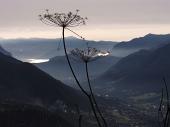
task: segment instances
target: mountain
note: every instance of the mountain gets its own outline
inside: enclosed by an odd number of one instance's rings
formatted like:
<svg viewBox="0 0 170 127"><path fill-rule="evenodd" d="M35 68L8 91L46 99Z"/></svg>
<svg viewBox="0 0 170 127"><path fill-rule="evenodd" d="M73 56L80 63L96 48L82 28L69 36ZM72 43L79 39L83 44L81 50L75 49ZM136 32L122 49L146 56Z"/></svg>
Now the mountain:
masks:
<svg viewBox="0 0 170 127"><path fill-rule="evenodd" d="M25 63L0 53L0 78L1 76L0 85L0 126L3 121L4 123L4 127L7 126L13 122L13 125L19 126L21 122L23 127L26 122L31 123L33 127L36 126L36 127L40 126L44 127L49 124L49 127L53 126L58 125L58 120L60 120L62 127L71 126L69 123L73 123L77 126L78 120L75 113L77 104L79 106L83 115L83 122L85 126L90 125L89 127L95 126L95 121L94 123L93 115L89 115L88 111L90 111L89 103L83 95L78 91L72 88L65 85L59 81L51 77L34 66L28 63ZM103 111L107 120L109 124L113 124L113 119L120 120L120 126L121 124L125 125L128 124L132 121L140 121L141 116L144 118L141 124L151 123L148 113L146 115L141 112L137 112L137 109L134 107L127 107L127 103L118 99L109 97L105 98L97 96L96 98L101 110ZM17 104L13 103L7 104L2 104L2 102L7 102L17 102ZM39 119L46 116L46 112L49 117L44 120ZM48 108L51 112L47 111L46 108ZM12 121L8 124L7 120ZM109 113L114 110L115 113ZM122 123L121 119L125 120ZM125 112L122 115L121 112Z"/></svg>
<svg viewBox="0 0 170 127"><path fill-rule="evenodd" d="M2 47L0 44L0 53L2 53L6 55L11 56L11 53L7 51L3 48Z"/></svg>
<svg viewBox="0 0 170 127"><path fill-rule="evenodd" d="M143 49L147 49L158 48L162 46L170 43L170 34L160 35L153 34L149 34L143 37L136 38L126 42L121 42L115 45L113 49L114 52L115 50L115 53L120 54L122 56L126 56L130 54L140 50Z"/></svg>
<svg viewBox="0 0 170 127"><path fill-rule="evenodd" d="M63 39L50 39L36 38L32 38L30 39L14 39L0 40L0 44L8 51L12 53L14 57L20 60L25 61L27 61L24 59L48 59L56 56L60 56L64 55L62 40ZM68 52L69 51L74 48L83 48L87 46L87 41L88 43L88 45L91 46L95 47L99 49L106 50L112 49L112 48L116 43L117 42L105 41L98 41L84 40L73 37L66 37L66 44L68 48Z"/></svg>
<svg viewBox="0 0 170 127"><path fill-rule="evenodd" d="M87 46L87 41L89 46L94 47L98 49L105 50L107 50L111 52L113 56L122 57L126 56L130 54L140 50L141 49L147 49L156 48L166 44L170 43L170 34L160 35L153 34L149 34L143 37L136 38L126 42L120 42L104 41L100 41L84 40L73 37L66 37L66 44L68 48L68 52L74 48L83 48ZM25 59L47 59L52 58L56 56L60 56L64 55L62 40L63 39L53 39L35 38L32 38L28 39L4 39L0 40L0 44L8 51L13 54L14 57L18 59L24 61L28 61Z"/></svg>
<svg viewBox="0 0 170 127"><path fill-rule="evenodd" d="M170 34L162 35L151 34L147 34L146 36L133 39L130 41L126 42L122 42L114 46L114 48L118 48L131 49L149 49L161 46L162 45L166 45L164 44L170 43Z"/></svg>
<svg viewBox="0 0 170 127"><path fill-rule="evenodd" d="M88 113L89 108L88 103L85 97L78 91L72 88L67 86L61 82L53 78L33 65L28 63L22 62L9 56L0 53L0 78L1 76L0 85L0 103L3 101L15 101L22 104L13 105L13 103L9 105L0 105L0 121L7 122L5 121L9 119L16 120L31 120L35 122L37 127L41 122L45 124L41 125L43 126L48 123L52 123L55 127L56 118L61 119L63 127L70 126L69 122L73 123L76 122L77 124L77 119L75 119L75 105L77 105L82 109L87 109L85 110L80 110L83 115L83 122L86 122L94 127L95 123L93 117L90 112ZM132 123L138 123L135 125L143 125L155 123L155 120L153 123L153 117L150 117L150 114L143 113L143 111L139 111L136 107L118 99L110 97L106 95L105 97L96 96L97 101L100 107L100 108L109 124L109 126L113 125L115 119L123 126L129 125ZM42 113L40 109L33 106L38 105L41 107L47 107L51 111L57 111L61 109L65 112L67 117L60 117L60 113L56 115L46 112L49 114L50 118L39 122L34 119L39 120L40 115L44 117L44 112ZM105 61L99 58L99 61L94 65L96 66L95 70L102 69L100 65L107 66L103 62ZM117 63L114 61L115 57L113 57L113 61L108 61L109 57L112 59L112 55L108 57L104 58L108 62ZM61 59L57 57L57 61L62 63L65 57L60 57ZM55 57L49 61L53 61L55 64ZM69 115L71 111L74 115ZM98 66L97 63L101 63ZM33 107L29 105L30 103ZM69 117L70 119L66 119Z"/></svg>
<svg viewBox="0 0 170 127"><path fill-rule="evenodd" d="M85 105L86 101L86 100L82 94L78 91L72 88L67 86L61 82L53 78L33 65L31 64L22 62L13 58L9 56L3 55L5 54L0 53L0 78L1 76L0 85L0 99L2 100L7 99L11 100L15 100L23 102L38 103L45 105L52 105L59 101L63 102L64 104L68 104L73 106L76 104L80 105ZM72 98L77 98L73 101ZM82 99L84 99L83 103Z"/></svg>
<svg viewBox="0 0 170 127"><path fill-rule="evenodd" d="M37 67L49 74L55 78L59 79L63 82L67 84L74 84L74 80L69 67L66 60L65 56L57 56L55 57L50 59L49 62L39 63L35 64ZM91 78L94 78L102 74L103 73L110 67L120 60L120 58L119 57L109 56L104 56L106 57L101 57L101 58L91 62L90 61L88 65L89 69L89 73ZM78 78L82 83L85 79L86 81L85 68L85 63L84 63L81 61L76 60L70 55L69 55L73 68L75 72L78 77ZM72 86L75 87L75 85Z"/></svg>
<svg viewBox="0 0 170 127"><path fill-rule="evenodd" d="M140 93L155 92L160 92L162 87L164 87L163 81L163 77L165 77L168 83L169 81L170 83L170 60L168 54L170 54L170 44L161 47L157 49L149 50L141 50L128 56L123 58L113 66L106 72L100 77L98 79L100 83L101 87L112 86L113 91L111 92L114 93L115 91L115 95L117 93L122 94L129 93L133 95Z"/></svg>

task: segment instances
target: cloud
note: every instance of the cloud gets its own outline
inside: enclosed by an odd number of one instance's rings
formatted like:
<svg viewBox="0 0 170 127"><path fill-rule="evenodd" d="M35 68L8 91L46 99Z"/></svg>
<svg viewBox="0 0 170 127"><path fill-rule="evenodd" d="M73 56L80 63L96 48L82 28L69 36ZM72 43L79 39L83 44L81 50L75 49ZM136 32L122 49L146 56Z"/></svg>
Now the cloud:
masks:
<svg viewBox="0 0 170 127"><path fill-rule="evenodd" d="M121 23L133 23L137 24L144 23L169 23L170 21L170 16L168 16L170 11L170 1L168 0L61 0L26 0L0 0L1 1L0 8L0 14L2 18L1 17L0 24L2 26L15 26L34 25L34 26L38 25L37 19L37 15L47 8L51 9L51 10L67 12L68 11L73 11L78 8L81 10L81 14L88 17L90 22L93 24L100 23L98 24Z"/></svg>
<svg viewBox="0 0 170 127"><path fill-rule="evenodd" d="M44 10L48 8L53 12L62 12L75 11L76 9L80 9L80 14L85 17L86 16L88 17L87 30L90 35L88 34L89 37L96 37L94 39L102 39L101 36L104 39L114 40L119 40L128 39L135 35L144 34L144 30L140 28L135 31L137 33L130 36L128 31L135 30L135 25L140 26L140 25L145 28L145 33L150 32L155 32L151 29L154 25L156 28L156 33L160 32L164 33L169 31L163 28L169 28L170 20L169 11L170 13L170 0L0 0L0 13L1 17L0 24L1 29L0 31L1 37L9 37L7 38L14 37L25 36L30 37L50 35L46 37L55 37L56 33L55 33L53 28L50 28L41 23L38 18L39 14L43 13ZM100 32L96 33L95 28L100 29ZM130 28L126 29L126 26L133 26ZM100 28L102 26L107 26L106 28ZM117 35L123 33L124 37L120 37L123 35ZM125 28L120 28L121 26L125 26ZM165 27L166 23L168 27ZM43 27L44 31L41 31L42 29ZM114 35L117 34L114 39ZM26 30L29 28L31 30ZM108 33L104 35L104 33ZM118 26L119 28L115 27Z"/></svg>

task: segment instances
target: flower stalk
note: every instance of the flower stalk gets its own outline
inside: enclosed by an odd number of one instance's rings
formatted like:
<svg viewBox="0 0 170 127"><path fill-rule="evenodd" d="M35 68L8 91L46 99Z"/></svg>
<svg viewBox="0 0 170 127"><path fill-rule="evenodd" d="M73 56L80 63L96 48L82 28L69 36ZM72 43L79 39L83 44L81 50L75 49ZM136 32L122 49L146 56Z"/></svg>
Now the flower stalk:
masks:
<svg viewBox="0 0 170 127"><path fill-rule="evenodd" d="M77 84L80 89L87 97L89 101L94 115L98 125L98 127L102 127L101 121L100 120L98 116L93 102L94 102L94 100L91 93L90 95L81 85L79 81L76 76L72 66L68 55L67 50L65 39L65 29L66 29L72 32L83 39L85 39L84 38L80 36L76 33L67 27L76 27L81 25L85 25L85 20L87 20L87 18L83 18L79 15L78 14L79 10L76 10L76 14L74 14L71 12L67 13L69 14L62 13L58 13L50 14L48 10L46 10L46 14L40 15L39 16L41 21L45 24L50 26L61 27L62 29L62 37L63 41L64 51L67 61L68 64L72 74Z"/></svg>
<svg viewBox="0 0 170 127"><path fill-rule="evenodd" d="M165 93L166 95L164 99L164 89L162 89L161 99L158 111L158 118L159 126L162 127L169 127L170 123L170 110L169 97L169 93L167 83L165 78L164 76L163 80L165 87ZM164 102L165 100L165 104L164 106Z"/></svg>

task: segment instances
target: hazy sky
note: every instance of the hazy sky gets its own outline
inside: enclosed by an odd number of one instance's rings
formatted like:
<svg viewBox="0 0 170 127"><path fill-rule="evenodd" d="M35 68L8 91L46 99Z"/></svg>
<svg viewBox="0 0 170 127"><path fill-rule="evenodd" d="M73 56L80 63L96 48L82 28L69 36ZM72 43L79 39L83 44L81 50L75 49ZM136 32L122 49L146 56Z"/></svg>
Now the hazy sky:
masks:
<svg viewBox="0 0 170 127"><path fill-rule="evenodd" d="M0 0L0 38L15 38L22 37L26 38L33 37L40 37L51 38L60 37L61 32L59 28L55 28L47 26L41 23L38 19L39 14L43 13L44 9L48 8L53 12L64 12L73 11L79 8L81 16L87 16L89 20L88 19L87 25L77 28L72 28L77 32L83 35L86 39L105 40L127 40L138 36L142 36L148 33L155 33L159 34L170 33L170 0ZM72 35L71 33L67 33L67 35Z"/></svg>

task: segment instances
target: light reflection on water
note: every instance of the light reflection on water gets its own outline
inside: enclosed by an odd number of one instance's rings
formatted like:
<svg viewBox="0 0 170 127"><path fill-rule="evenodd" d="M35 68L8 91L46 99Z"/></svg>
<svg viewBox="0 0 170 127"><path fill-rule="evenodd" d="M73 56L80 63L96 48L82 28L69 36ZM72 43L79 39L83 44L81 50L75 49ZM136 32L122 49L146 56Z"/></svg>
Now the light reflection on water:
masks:
<svg viewBox="0 0 170 127"><path fill-rule="evenodd" d="M48 59L27 59L26 62L33 63L41 63L48 62L50 60Z"/></svg>

